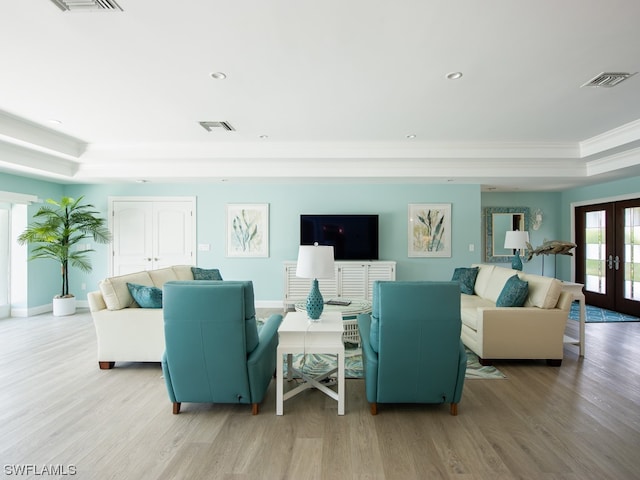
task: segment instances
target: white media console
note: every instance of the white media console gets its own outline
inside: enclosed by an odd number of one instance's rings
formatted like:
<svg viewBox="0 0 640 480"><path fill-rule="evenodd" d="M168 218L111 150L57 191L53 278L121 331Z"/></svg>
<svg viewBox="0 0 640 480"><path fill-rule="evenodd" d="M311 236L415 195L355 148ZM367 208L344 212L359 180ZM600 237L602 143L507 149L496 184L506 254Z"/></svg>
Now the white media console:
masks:
<svg viewBox="0 0 640 480"><path fill-rule="evenodd" d="M358 299L372 300L372 285L375 280L396 280L396 261L335 261L334 278L330 279L318 279L319 285L323 298L327 301L333 298ZM286 309L298 302L306 300L310 290L312 280L296 277L296 261L285 261L284 266L285 271L284 292L284 308Z"/></svg>

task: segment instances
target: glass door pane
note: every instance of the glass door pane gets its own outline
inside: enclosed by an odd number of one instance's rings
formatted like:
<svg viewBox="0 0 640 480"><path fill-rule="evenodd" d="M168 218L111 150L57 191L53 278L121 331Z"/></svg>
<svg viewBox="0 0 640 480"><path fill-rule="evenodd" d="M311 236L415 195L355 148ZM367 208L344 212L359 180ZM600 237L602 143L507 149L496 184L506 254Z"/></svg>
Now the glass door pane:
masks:
<svg viewBox="0 0 640 480"><path fill-rule="evenodd" d="M624 263L623 267L624 273L624 291L623 295L625 299L640 301L640 207L624 208Z"/></svg>
<svg viewBox="0 0 640 480"><path fill-rule="evenodd" d="M585 253L586 257L585 264L585 289L597 293L606 294L606 210L596 211L586 212L585 219Z"/></svg>

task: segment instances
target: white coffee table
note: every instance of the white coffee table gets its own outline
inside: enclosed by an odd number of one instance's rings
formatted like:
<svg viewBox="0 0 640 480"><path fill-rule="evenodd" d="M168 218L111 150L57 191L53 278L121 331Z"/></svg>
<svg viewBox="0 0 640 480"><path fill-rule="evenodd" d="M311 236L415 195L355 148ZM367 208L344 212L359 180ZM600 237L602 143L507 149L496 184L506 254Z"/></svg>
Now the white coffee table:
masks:
<svg viewBox="0 0 640 480"><path fill-rule="evenodd" d="M360 346L360 338L357 323L357 315L365 313L370 313L372 309L371 301L362 299L348 299L340 298L340 300L351 302L347 305L329 305L325 303L323 312L339 312L343 318L344 328L343 341L355 344ZM306 312L306 302L298 302L293 305L297 312Z"/></svg>
<svg viewBox="0 0 640 480"><path fill-rule="evenodd" d="M277 378L276 409L276 415L283 415L283 402L309 388L316 388L338 402L338 415L344 415L345 394L344 387L345 374L344 361L344 345L342 340L343 326L342 317L339 312L324 312L318 321L310 321L305 312L288 312L283 320L278 330L279 342L277 349L277 359L276 374ZM303 372L295 371L302 379L303 383L285 393L284 389L283 366L283 356L287 354L288 377L290 381L294 372L291 359L293 353L311 354L315 353L336 354L337 368L317 377L312 377ZM337 372L337 392L320 382Z"/></svg>

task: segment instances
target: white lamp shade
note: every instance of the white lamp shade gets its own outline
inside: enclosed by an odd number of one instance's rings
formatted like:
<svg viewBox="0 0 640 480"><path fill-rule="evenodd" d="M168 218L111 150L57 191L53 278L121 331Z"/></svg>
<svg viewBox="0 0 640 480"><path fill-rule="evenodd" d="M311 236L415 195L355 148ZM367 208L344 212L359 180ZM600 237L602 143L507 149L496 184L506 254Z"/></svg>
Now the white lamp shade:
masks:
<svg viewBox="0 0 640 480"><path fill-rule="evenodd" d="M333 246L305 245L300 245L296 270L296 277L317 279L318 278L332 278L335 276L334 269L334 251Z"/></svg>
<svg viewBox="0 0 640 480"><path fill-rule="evenodd" d="M527 231L507 231L505 237L504 249L524 249L529 241L529 235Z"/></svg>

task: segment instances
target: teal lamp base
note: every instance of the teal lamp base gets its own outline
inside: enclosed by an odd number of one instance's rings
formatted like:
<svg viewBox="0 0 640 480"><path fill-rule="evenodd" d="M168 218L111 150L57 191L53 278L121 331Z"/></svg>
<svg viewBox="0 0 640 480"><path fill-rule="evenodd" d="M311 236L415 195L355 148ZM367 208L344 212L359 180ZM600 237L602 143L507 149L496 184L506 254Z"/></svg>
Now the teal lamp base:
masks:
<svg viewBox="0 0 640 480"><path fill-rule="evenodd" d="M311 290L307 298L306 305L306 311L309 318L314 321L318 321L323 311L324 305L324 301L319 289L318 284L318 280L314 278Z"/></svg>
<svg viewBox="0 0 640 480"><path fill-rule="evenodd" d="M511 265L512 269L522 271L523 267L523 265L518 251L517 249Z"/></svg>

